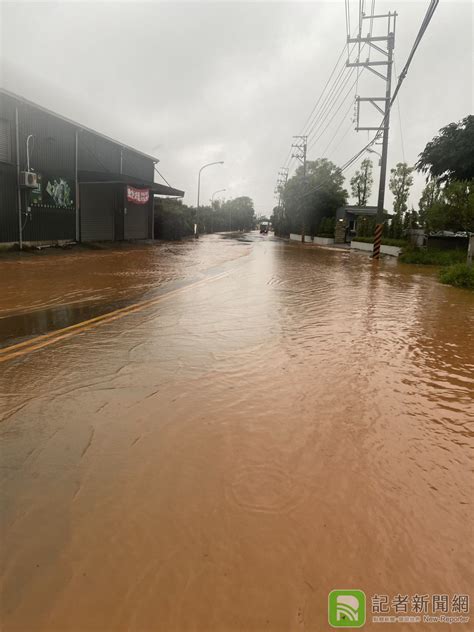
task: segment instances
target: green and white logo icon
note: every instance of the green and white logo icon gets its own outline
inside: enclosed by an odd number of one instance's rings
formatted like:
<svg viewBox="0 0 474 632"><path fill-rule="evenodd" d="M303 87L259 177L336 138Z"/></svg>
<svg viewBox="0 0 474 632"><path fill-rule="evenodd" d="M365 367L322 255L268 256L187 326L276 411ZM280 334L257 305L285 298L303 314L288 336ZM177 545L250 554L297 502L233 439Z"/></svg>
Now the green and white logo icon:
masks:
<svg viewBox="0 0 474 632"><path fill-rule="evenodd" d="M328 617L329 623L332 627L343 628L357 628L361 627L365 624L366 614L366 600L365 593L360 590L334 590L329 593L328 602Z"/></svg>

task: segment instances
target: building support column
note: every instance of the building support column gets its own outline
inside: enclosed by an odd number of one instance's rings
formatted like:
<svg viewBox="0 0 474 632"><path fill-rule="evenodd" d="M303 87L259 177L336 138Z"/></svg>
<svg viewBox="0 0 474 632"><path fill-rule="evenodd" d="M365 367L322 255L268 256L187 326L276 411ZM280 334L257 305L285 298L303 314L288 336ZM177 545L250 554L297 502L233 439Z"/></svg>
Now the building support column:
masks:
<svg viewBox="0 0 474 632"><path fill-rule="evenodd" d="M20 252L23 248L23 241L22 212L22 197L20 183L20 154L19 131L19 119L18 106L15 109L15 123L16 145L16 153L17 175L17 193L18 215L18 228L19 246Z"/></svg>

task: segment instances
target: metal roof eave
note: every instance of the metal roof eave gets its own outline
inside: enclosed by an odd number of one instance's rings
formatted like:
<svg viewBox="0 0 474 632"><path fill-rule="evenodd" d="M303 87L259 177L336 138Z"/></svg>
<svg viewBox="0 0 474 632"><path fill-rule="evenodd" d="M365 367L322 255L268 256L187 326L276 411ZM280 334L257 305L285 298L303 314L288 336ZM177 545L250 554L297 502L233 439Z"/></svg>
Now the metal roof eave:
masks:
<svg viewBox="0 0 474 632"><path fill-rule="evenodd" d="M141 187L150 189L154 195L161 195L177 197L184 197L185 192L181 190L155 182L147 181L131 176L124 174L119 174L108 172L93 172L80 170L78 173L79 179L79 184L117 184L133 186L139 188Z"/></svg>
<svg viewBox="0 0 474 632"><path fill-rule="evenodd" d="M149 159L155 163L159 163L159 159L155 157L145 153L95 130L70 119L34 102L27 99L10 91L0 87L0 94L4 94L6 96L53 116L71 125L80 130L83 130L96 135L106 140L123 149L126 149Z"/></svg>

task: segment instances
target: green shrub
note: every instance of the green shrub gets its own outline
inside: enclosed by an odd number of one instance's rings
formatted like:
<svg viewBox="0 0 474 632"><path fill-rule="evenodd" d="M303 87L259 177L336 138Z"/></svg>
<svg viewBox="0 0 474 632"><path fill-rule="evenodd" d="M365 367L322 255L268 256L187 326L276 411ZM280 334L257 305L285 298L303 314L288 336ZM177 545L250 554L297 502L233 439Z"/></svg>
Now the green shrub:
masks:
<svg viewBox="0 0 474 632"><path fill-rule="evenodd" d="M465 263L459 263L440 270L439 278L442 283L449 284L458 287L474 290L474 266L469 266Z"/></svg>
<svg viewBox="0 0 474 632"><path fill-rule="evenodd" d="M317 232L317 236L327 236L334 237L335 223L335 217L323 217L319 224L319 228Z"/></svg>
<svg viewBox="0 0 474 632"><path fill-rule="evenodd" d="M382 238L382 245L394 246L401 247L405 247L409 244L407 241L402 239ZM361 237L358 236L352 239L352 241L357 242L357 241L365 243L373 243L374 239L374 236L366 237Z"/></svg>
<svg viewBox="0 0 474 632"><path fill-rule="evenodd" d="M376 220L374 217L364 216L360 216L357 221L357 237L369 237L374 235L375 228L376 224Z"/></svg>
<svg viewBox="0 0 474 632"><path fill-rule="evenodd" d="M403 252L399 259L402 263L445 266L451 265L465 261L466 253L458 250L434 250L415 248L409 248Z"/></svg>

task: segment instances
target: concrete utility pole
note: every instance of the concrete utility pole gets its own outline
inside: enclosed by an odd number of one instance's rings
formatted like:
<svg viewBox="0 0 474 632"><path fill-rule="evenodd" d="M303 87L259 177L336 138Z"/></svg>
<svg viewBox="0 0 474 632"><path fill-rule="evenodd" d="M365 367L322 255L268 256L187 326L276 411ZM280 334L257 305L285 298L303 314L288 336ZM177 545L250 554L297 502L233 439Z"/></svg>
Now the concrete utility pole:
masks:
<svg viewBox="0 0 474 632"><path fill-rule="evenodd" d="M278 178L276 187L275 192L278 196L278 207L281 208L281 194L282 190L286 185L288 179L288 175L289 169L286 167L282 167L278 173Z"/></svg>
<svg viewBox="0 0 474 632"><path fill-rule="evenodd" d="M306 165L307 159L306 161L307 153L307 136L294 136L292 137L299 140L290 146L297 151L291 156L296 158L300 161L303 166L303 176L306 177Z"/></svg>
<svg viewBox="0 0 474 632"><path fill-rule="evenodd" d="M282 167L278 173L278 177L276 187L274 192L278 197L278 220L282 221L284 214L284 210L282 206L282 192L286 185L288 179L289 167ZM277 232L274 226L275 234L277 236Z"/></svg>
<svg viewBox="0 0 474 632"><path fill-rule="evenodd" d="M306 179L307 153L307 136L293 136L293 138L298 139L296 143L293 143L291 147L297 151L291 156L298 159L301 163L303 167L303 176L304 182ZM304 242L305 234L305 229L304 210L303 212L302 229L301 241Z"/></svg>
<svg viewBox="0 0 474 632"><path fill-rule="evenodd" d="M380 176L373 253L373 259L379 259L384 222L384 203L386 180L390 115L391 87L393 60L393 52L395 44L395 32L397 12L378 15L369 15L361 14L360 21L361 26L364 20L370 19L370 30L366 37L362 36L362 25L357 38L347 37L348 44L355 43L366 43L381 55L382 59L370 62L370 56L365 62L361 62L358 57L356 62L347 61L347 66L365 67L378 77L385 81L386 88L384 97L357 97L357 131L365 130L378 132L383 134L382 153L380 163ZM370 102L383 116L381 126L359 126L360 102ZM380 36L372 36L373 21L377 19L387 19L387 34ZM386 66L386 74L375 69L378 66ZM383 102L382 108L376 102ZM386 49L381 45L386 42Z"/></svg>

